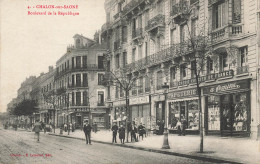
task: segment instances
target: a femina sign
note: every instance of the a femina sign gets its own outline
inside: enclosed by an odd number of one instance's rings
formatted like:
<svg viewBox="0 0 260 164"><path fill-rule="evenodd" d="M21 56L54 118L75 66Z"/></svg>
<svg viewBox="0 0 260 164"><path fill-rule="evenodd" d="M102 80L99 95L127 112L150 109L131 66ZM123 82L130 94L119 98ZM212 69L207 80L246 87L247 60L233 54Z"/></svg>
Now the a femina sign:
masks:
<svg viewBox="0 0 260 164"><path fill-rule="evenodd" d="M249 88L249 84L247 80L242 80L244 81L237 81L221 84L216 85L203 88L203 94L220 93L224 92L228 92L242 89L247 89Z"/></svg>

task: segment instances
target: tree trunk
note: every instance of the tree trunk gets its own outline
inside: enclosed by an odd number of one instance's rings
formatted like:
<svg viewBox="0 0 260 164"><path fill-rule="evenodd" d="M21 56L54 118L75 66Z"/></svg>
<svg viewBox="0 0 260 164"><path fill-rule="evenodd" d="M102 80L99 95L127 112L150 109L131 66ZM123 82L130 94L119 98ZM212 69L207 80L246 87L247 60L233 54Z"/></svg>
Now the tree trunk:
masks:
<svg viewBox="0 0 260 164"><path fill-rule="evenodd" d="M128 91L126 91L126 100L125 98L126 104L126 116L127 114L126 120L126 124L127 138L126 142L129 142L129 137L128 124L129 114L130 116L129 111L129 106L128 95Z"/></svg>

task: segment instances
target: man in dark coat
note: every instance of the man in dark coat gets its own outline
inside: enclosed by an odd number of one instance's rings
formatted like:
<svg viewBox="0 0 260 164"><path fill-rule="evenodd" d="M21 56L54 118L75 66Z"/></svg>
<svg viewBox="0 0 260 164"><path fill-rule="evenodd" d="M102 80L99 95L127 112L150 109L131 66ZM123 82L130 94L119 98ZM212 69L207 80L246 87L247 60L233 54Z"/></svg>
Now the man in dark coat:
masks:
<svg viewBox="0 0 260 164"><path fill-rule="evenodd" d="M124 144L125 136L125 129L121 123L121 125L119 129L119 138L122 144Z"/></svg>
<svg viewBox="0 0 260 164"><path fill-rule="evenodd" d="M85 134L86 140L86 144L90 144L91 146L91 131L92 127L90 125L88 121L86 121L84 125L83 130Z"/></svg>
<svg viewBox="0 0 260 164"><path fill-rule="evenodd" d="M37 140L39 143L39 140L40 136L39 138L40 132L42 129L41 122L40 124L39 120L36 120L36 123L34 125L33 130L37 136Z"/></svg>
<svg viewBox="0 0 260 164"><path fill-rule="evenodd" d="M135 125L133 124L131 127L131 143L133 138L135 141L136 142L137 142L136 133L137 133L137 129Z"/></svg>
<svg viewBox="0 0 260 164"><path fill-rule="evenodd" d="M115 122L112 128L113 136L112 143L115 143L113 142L117 143L116 139L118 128L117 124Z"/></svg>
<svg viewBox="0 0 260 164"><path fill-rule="evenodd" d="M185 118L184 117L182 121L182 125L181 128L182 126L181 131L181 133L184 137L186 134L187 122Z"/></svg>
<svg viewBox="0 0 260 164"><path fill-rule="evenodd" d="M139 139L139 141L141 136L142 138L143 141L143 136L145 132L145 128L142 124L141 122L139 126L138 127Z"/></svg>

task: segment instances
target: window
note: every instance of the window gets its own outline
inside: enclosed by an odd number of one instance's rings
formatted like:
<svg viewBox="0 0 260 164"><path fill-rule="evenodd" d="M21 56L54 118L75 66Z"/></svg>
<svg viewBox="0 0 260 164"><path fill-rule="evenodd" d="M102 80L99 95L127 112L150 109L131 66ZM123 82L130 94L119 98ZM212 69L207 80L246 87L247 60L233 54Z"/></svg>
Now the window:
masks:
<svg viewBox="0 0 260 164"><path fill-rule="evenodd" d="M74 68L74 57L72 57L72 68Z"/></svg>
<svg viewBox="0 0 260 164"><path fill-rule="evenodd" d="M72 75L72 87L74 87L75 83L74 84L74 79L75 75Z"/></svg>
<svg viewBox="0 0 260 164"><path fill-rule="evenodd" d="M132 62L135 62L136 49L133 49L132 52Z"/></svg>
<svg viewBox="0 0 260 164"><path fill-rule="evenodd" d="M196 34L197 30L196 32L197 26L197 19L193 19L191 22L191 36L194 37L196 36Z"/></svg>
<svg viewBox="0 0 260 164"><path fill-rule="evenodd" d="M98 106L104 106L104 92L102 91L98 91Z"/></svg>
<svg viewBox="0 0 260 164"><path fill-rule="evenodd" d="M233 24L241 23L241 0L233 0L233 10L232 14L233 12L232 20Z"/></svg>
<svg viewBox="0 0 260 164"><path fill-rule="evenodd" d="M162 71L158 71L157 74L157 89L161 89L163 84L163 80Z"/></svg>
<svg viewBox="0 0 260 164"><path fill-rule="evenodd" d="M213 61L209 56L207 59L207 74L208 74L212 73L213 69Z"/></svg>
<svg viewBox="0 0 260 164"><path fill-rule="evenodd" d="M148 76L146 76L145 79L145 92L150 92L150 80Z"/></svg>
<svg viewBox="0 0 260 164"><path fill-rule="evenodd" d="M105 74L98 74L98 85L103 85L104 75Z"/></svg>
<svg viewBox="0 0 260 164"><path fill-rule="evenodd" d="M79 87L81 86L81 74L76 74L76 86Z"/></svg>
<svg viewBox="0 0 260 164"><path fill-rule="evenodd" d="M184 42L186 38L186 33L185 29L186 25L181 25L180 28L180 42Z"/></svg>
<svg viewBox="0 0 260 164"><path fill-rule="evenodd" d="M139 93L143 93L143 77L140 77L139 80Z"/></svg>
<svg viewBox="0 0 260 164"><path fill-rule="evenodd" d="M88 86L88 74L87 73L83 73L83 86L86 87Z"/></svg>
<svg viewBox="0 0 260 164"><path fill-rule="evenodd" d="M196 61L191 61L191 78L195 78L196 74L195 73L196 65Z"/></svg>
<svg viewBox="0 0 260 164"><path fill-rule="evenodd" d="M75 106L75 96L73 91L72 94L72 106Z"/></svg>
<svg viewBox="0 0 260 164"><path fill-rule="evenodd" d="M187 75L187 65L185 64L183 65L182 65L180 70L181 76L181 80L185 79Z"/></svg>
<svg viewBox="0 0 260 164"><path fill-rule="evenodd" d="M213 27L214 29L222 27L226 25L227 24L227 20L225 19L229 18L225 15L227 15L227 12L225 12L225 8L226 8L225 2L221 2L223 3L218 3L214 6L213 7L213 17L212 15L213 21Z"/></svg>
<svg viewBox="0 0 260 164"><path fill-rule="evenodd" d="M176 29L172 29L171 31L171 35L170 38L171 36L170 40L171 38L171 43L172 45L176 43Z"/></svg>
<svg viewBox="0 0 260 164"><path fill-rule="evenodd" d="M115 58L115 64L116 68L119 68L120 66L119 54L117 54Z"/></svg>
<svg viewBox="0 0 260 164"><path fill-rule="evenodd" d="M148 9L145 13L145 26L149 25L148 24L149 18L149 11Z"/></svg>
<svg viewBox="0 0 260 164"><path fill-rule="evenodd" d="M76 92L76 106L80 106L81 104L81 92Z"/></svg>
<svg viewBox="0 0 260 164"><path fill-rule="evenodd" d="M69 60L67 60L67 69L69 69Z"/></svg>
<svg viewBox="0 0 260 164"><path fill-rule="evenodd" d="M104 56L98 56L98 69L104 69Z"/></svg>
<svg viewBox="0 0 260 164"><path fill-rule="evenodd" d="M122 29L122 40L123 42L127 42L127 26L124 26Z"/></svg>
<svg viewBox="0 0 260 164"><path fill-rule="evenodd" d="M132 95L137 95L137 80L135 80L132 85L133 85L132 90Z"/></svg>
<svg viewBox="0 0 260 164"><path fill-rule="evenodd" d="M80 68L81 66L81 56L77 56L76 59L76 68Z"/></svg>
<svg viewBox="0 0 260 164"><path fill-rule="evenodd" d="M248 47L246 46L244 47L243 47L239 49L240 53L240 65L238 66L246 66L247 65L247 61Z"/></svg>
<svg viewBox="0 0 260 164"><path fill-rule="evenodd" d="M83 68L86 68L87 66L87 56L83 56Z"/></svg>
<svg viewBox="0 0 260 164"><path fill-rule="evenodd" d="M148 55L148 44L149 43L145 42L145 57L149 56Z"/></svg>
<svg viewBox="0 0 260 164"><path fill-rule="evenodd" d="M173 82L176 80L176 68L175 67L171 67L170 70L170 81Z"/></svg>
<svg viewBox="0 0 260 164"><path fill-rule="evenodd" d="M124 95L124 91L122 85L120 85L120 97L123 97Z"/></svg>
<svg viewBox="0 0 260 164"><path fill-rule="evenodd" d="M127 63L127 52L123 52L123 67L125 67Z"/></svg>
<svg viewBox="0 0 260 164"><path fill-rule="evenodd" d="M107 93L108 91L107 95L107 99L110 100L111 95L110 94L110 86L107 86Z"/></svg>
<svg viewBox="0 0 260 164"><path fill-rule="evenodd" d="M118 85L114 86L116 87L115 92L115 98L116 98L120 97L118 95L119 89Z"/></svg>
<svg viewBox="0 0 260 164"><path fill-rule="evenodd" d="M227 53L224 53L220 55L220 71L224 71L228 69L227 55Z"/></svg>
<svg viewBox="0 0 260 164"><path fill-rule="evenodd" d="M76 39L76 48L79 48L80 46L80 39Z"/></svg>
<svg viewBox="0 0 260 164"><path fill-rule="evenodd" d="M83 94L83 106L88 106L89 104L88 92L86 91L84 91Z"/></svg>
<svg viewBox="0 0 260 164"><path fill-rule="evenodd" d="M142 59L142 47L144 46L141 45L140 44L139 49L138 56L139 54L139 59Z"/></svg>

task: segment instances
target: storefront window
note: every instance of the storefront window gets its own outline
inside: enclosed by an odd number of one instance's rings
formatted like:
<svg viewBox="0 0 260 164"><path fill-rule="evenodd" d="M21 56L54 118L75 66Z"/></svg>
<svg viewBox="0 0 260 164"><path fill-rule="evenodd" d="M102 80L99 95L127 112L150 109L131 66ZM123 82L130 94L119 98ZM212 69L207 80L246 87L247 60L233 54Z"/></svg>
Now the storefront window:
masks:
<svg viewBox="0 0 260 164"><path fill-rule="evenodd" d="M172 128L176 127L177 122L180 117L179 104L179 102L172 102L174 103L170 103L170 110L169 114L170 118L169 117L170 123L170 127Z"/></svg>
<svg viewBox="0 0 260 164"><path fill-rule="evenodd" d="M199 130L199 117L198 102L197 100L192 100L187 102L188 110L188 129L193 130Z"/></svg>
<svg viewBox="0 0 260 164"><path fill-rule="evenodd" d="M219 105L220 101L219 100L219 96L209 96L208 99L208 130L220 130L220 109Z"/></svg>
<svg viewBox="0 0 260 164"><path fill-rule="evenodd" d="M222 103L223 119L223 130L231 130L231 111L230 102L231 104L230 99L230 95L225 95L224 94Z"/></svg>
<svg viewBox="0 0 260 164"><path fill-rule="evenodd" d="M233 118L234 116L233 129L235 131L247 131L247 115L248 107L247 94L245 93L239 93L241 94L234 95L233 98L234 103L234 107Z"/></svg>

